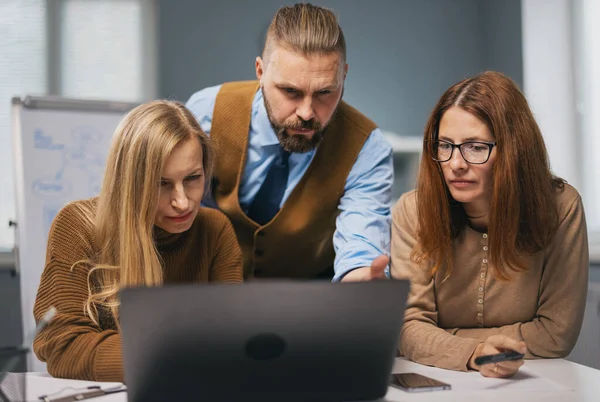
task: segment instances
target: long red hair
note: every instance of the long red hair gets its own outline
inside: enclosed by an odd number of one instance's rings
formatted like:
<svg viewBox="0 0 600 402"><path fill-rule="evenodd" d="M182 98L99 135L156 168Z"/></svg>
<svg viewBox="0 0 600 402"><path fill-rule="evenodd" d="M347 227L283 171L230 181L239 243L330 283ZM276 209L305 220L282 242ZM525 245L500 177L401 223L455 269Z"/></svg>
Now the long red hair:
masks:
<svg viewBox="0 0 600 402"><path fill-rule="evenodd" d="M557 229L558 218L555 200L555 189L564 187L564 181L551 174L547 152L540 130L522 92L510 78L498 72L485 72L474 77L463 80L449 88L442 96L431 113L424 131L423 151L417 182L418 244L412 252L413 260L427 263L431 268L432 275L441 269L445 276L449 276L452 270L452 241L467 224L468 219L460 203L455 201L447 188L439 162L433 160L433 141L437 139L441 118L448 109L456 106L474 115L487 125L497 144L493 173L492 198L488 228L489 244L489 260L497 278L507 280L511 271L522 271L526 269L526 257L546 247Z"/></svg>

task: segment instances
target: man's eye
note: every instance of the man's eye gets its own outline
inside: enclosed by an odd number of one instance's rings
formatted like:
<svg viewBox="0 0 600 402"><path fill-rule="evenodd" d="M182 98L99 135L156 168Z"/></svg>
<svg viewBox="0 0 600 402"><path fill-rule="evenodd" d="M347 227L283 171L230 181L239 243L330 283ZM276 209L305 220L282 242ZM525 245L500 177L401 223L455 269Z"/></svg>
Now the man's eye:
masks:
<svg viewBox="0 0 600 402"><path fill-rule="evenodd" d="M318 91L317 94L320 95L327 95L331 93L331 91L329 90L320 90L322 91Z"/></svg>
<svg viewBox="0 0 600 402"><path fill-rule="evenodd" d="M297 90L293 88L284 88L285 92L289 94L296 94L297 92Z"/></svg>

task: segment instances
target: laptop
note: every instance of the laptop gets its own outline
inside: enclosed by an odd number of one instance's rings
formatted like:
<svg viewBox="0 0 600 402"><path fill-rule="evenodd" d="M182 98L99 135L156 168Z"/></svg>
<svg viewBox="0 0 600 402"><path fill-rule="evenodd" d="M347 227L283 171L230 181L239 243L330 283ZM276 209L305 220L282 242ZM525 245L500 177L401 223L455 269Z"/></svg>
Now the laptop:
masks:
<svg viewBox="0 0 600 402"><path fill-rule="evenodd" d="M121 292L120 322L122 333L124 368L129 402L178 401L353 401L379 399L386 394L396 351L410 282L402 280L376 281L356 283L333 283L322 281L266 281L247 282L243 285L221 284L200 284L170 285L154 288L128 288Z"/></svg>

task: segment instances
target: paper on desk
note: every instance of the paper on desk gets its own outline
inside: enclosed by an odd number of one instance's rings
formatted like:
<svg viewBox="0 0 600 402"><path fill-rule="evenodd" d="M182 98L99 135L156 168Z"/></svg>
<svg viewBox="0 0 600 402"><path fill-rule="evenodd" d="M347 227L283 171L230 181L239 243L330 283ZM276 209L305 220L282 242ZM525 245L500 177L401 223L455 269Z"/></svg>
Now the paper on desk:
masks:
<svg viewBox="0 0 600 402"><path fill-rule="evenodd" d="M52 378L54 377L36 375L31 373L26 376L26 380L27 400L36 400L42 395L56 394L59 395L66 394L64 395L72 394L74 390L80 390L89 386L99 386L103 389L105 389L122 386L125 384L118 382L95 382L66 379ZM115 396L120 399L126 400L126 393L116 394Z"/></svg>

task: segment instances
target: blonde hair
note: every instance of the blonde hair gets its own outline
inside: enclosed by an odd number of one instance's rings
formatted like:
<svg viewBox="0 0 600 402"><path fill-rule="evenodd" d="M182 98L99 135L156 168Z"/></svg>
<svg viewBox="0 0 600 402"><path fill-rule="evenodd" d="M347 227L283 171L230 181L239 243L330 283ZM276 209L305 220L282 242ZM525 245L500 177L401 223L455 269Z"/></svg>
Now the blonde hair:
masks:
<svg viewBox="0 0 600 402"><path fill-rule="evenodd" d="M344 65L346 60L346 45L343 33L336 16L331 10L313 5L309 3L299 3L292 6L286 6L279 9L273 18L267 32L262 58L267 60L274 47L278 45L305 55L320 54L327 54L338 52Z"/></svg>
<svg viewBox="0 0 600 402"><path fill-rule="evenodd" d="M80 261L91 266L88 276L89 296L85 306L85 313L99 326L98 306L109 309L118 327L118 292L121 288L131 286L157 286L163 283L162 263L154 241L153 229L160 189L159 184L164 163L174 148L180 143L191 138L197 138L201 144L203 159L202 163L208 187L212 171L213 151L208 138L193 115L178 101L157 100L140 105L129 112L123 119L115 131L108 157L102 186L98 199L96 212L80 209L83 216L93 224L99 254L91 261Z"/></svg>

